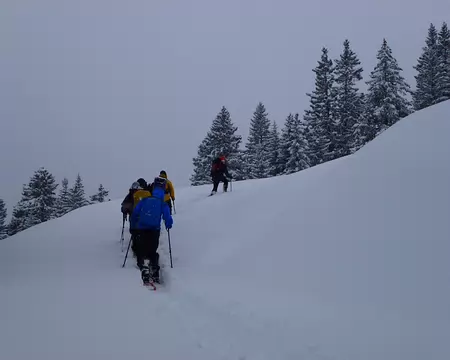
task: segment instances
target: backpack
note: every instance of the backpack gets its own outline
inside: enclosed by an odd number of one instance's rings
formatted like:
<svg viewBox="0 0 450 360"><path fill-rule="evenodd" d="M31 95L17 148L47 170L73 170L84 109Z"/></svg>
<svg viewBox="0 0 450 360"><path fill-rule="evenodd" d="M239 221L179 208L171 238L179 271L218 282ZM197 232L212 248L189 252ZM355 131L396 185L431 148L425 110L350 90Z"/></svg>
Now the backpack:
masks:
<svg viewBox="0 0 450 360"><path fill-rule="evenodd" d="M164 190L165 190L167 182L167 179L166 179L162 177L156 177L154 180L153 184L153 188L160 188Z"/></svg>
<svg viewBox="0 0 450 360"><path fill-rule="evenodd" d="M133 195L133 210L139 202L143 199L151 196L151 194L149 191L145 190L137 190Z"/></svg>
<svg viewBox="0 0 450 360"><path fill-rule="evenodd" d="M211 170L213 173L216 172L220 171L222 167L222 164L220 158L216 158L213 162L212 165Z"/></svg>
<svg viewBox="0 0 450 360"><path fill-rule="evenodd" d="M138 229L150 229L157 230L161 228L161 219L163 211L163 207L165 204L159 199L155 197L150 197L142 200L141 208L138 217Z"/></svg>

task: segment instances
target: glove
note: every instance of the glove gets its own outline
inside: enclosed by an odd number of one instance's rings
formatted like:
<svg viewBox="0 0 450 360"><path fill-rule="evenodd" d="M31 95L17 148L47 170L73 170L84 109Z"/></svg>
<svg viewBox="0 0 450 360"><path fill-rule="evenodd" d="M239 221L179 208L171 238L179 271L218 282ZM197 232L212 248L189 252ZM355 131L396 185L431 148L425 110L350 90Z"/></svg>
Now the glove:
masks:
<svg viewBox="0 0 450 360"><path fill-rule="evenodd" d="M166 230L170 230L172 228L172 224L169 224L165 223Z"/></svg>

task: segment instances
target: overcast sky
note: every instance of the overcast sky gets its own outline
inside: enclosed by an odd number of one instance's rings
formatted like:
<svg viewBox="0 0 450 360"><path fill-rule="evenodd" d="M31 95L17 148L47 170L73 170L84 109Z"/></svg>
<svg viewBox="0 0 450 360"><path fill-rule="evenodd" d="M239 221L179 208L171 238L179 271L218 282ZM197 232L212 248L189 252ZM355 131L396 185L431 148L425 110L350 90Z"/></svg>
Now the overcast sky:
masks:
<svg viewBox="0 0 450 360"><path fill-rule="evenodd" d="M4 198L10 211L19 198L22 186L39 166L44 166L57 177L58 183L66 175L72 183L78 171L84 177L87 192L92 193L100 182L110 189L112 198L124 196L130 184L140 176L150 180L164 168L177 187L187 185L197 147L223 104L228 108L244 140L248 133L248 123L258 102L265 104L271 118L281 125L290 111L302 113L309 103L305 93L313 90L313 71L323 46L329 47L332 58L338 57L344 39L348 38L362 61L365 79L375 64L375 55L385 36L412 86L413 66L420 52L430 21L439 27L450 13L450 0L316 0L312 1L290 0L38 0L2 0L0 15L0 198Z"/></svg>

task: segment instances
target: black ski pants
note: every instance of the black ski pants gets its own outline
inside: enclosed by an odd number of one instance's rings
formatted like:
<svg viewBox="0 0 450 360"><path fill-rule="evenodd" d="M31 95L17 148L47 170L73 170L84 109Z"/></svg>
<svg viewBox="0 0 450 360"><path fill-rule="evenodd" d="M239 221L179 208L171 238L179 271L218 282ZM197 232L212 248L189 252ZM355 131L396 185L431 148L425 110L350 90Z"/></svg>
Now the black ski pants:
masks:
<svg viewBox="0 0 450 360"><path fill-rule="evenodd" d="M224 184L224 191L227 191L228 185L228 180L225 176L224 174L219 174L213 177L213 190L211 191L217 192L219 183L222 181Z"/></svg>
<svg viewBox="0 0 450 360"><path fill-rule="evenodd" d="M136 250L137 262L138 266L142 266L144 264L144 260L150 260L150 265L153 271L159 271L159 254L156 252L159 246L160 230L139 230L134 238L134 245Z"/></svg>

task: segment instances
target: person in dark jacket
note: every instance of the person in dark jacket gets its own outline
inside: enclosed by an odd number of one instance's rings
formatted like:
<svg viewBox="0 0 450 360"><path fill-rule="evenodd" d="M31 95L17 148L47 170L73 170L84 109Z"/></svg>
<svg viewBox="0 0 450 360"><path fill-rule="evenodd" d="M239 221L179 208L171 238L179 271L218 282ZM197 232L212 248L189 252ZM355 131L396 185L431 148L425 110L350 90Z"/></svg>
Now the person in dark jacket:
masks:
<svg viewBox="0 0 450 360"><path fill-rule="evenodd" d="M135 182L130 186L129 193L128 193L121 204L121 212L123 213L124 219L125 219L132 214L134 207L134 193L140 188L139 183Z"/></svg>
<svg viewBox="0 0 450 360"><path fill-rule="evenodd" d="M138 263L143 264L141 267L141 274L144 284L149 283L151 277L155 282L159 282L159 256L158 251L161 226L161 216L164 220L166 229L170 229L173 224L173 219L170 213L169 206L164 201L166 183L166 179L158 177L153 183L152 192L151 196L142 199L136 206L132 214L130 221L130 225L134 228L138 235L136 239L136 247ZM150 274L149 266L151 266L152 273Z"/></svg>
<svg viewBox="0 0 450 360"><path fill-rule="evenodd" d="M213 195L217 193L219 183L222 181L223 183L223 188L224 192L227 192L229 179L232 179L232 177L228 170L225 155L217 158L213 161L211 171L211 175L213 182L213 189L210 195Z"/></svg>

